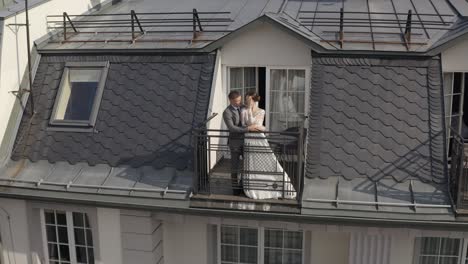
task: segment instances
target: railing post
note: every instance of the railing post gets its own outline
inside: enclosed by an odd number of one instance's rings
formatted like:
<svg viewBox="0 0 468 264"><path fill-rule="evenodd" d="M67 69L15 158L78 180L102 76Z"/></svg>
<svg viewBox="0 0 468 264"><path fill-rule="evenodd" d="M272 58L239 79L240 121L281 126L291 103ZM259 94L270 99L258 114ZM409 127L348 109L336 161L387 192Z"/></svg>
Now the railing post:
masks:
<svg viewBox="0 0 468 264"><path fill-rule="evenodd" d="M460 136L459 149L458 147L459 157L460 161L459 162L458 182L457 195L457 199L456 204L457 202L457 207L461 205L463 200L464 200L464 196L465 188L464 189L465 184L464 161L464 145L463 140Z"/></svg>
<svg viewBox="0 0 468 264"><path fill-rule="evenodd" d="M66 25L66 17L67 13L65 12L63 12L63 28L64 40L67 40L67 36Z"/></svg>
<svg viewBox="0 0 468 264"><path fill-rule="evenodd" d="M193 16L192 20L193 26L193 38L194 40L197 36L197 30L196 28L198 24L198 26L200 31L204 31L203 30L200 19L198 13L197 9L194 8L193 11Z"/></svg>
<svg viewBox="0 0 468 264"><path fill-rule="evenodd" d="M134 24L134 12L135 11L131 10L131 29L132 39L132 43L135 39L135 35Z"/></svg>
<svg viewBox="0 0 468 264"><path fill-rule="evenodd" d="M300 128L298 140L297 145L297 153L298 157L297 166L298 166L297 171L298 176L296 180L297 184L296 189L296 197L298 201L300 201L302 194L302 183L304 175L303 162L303 158L304 152L303 154L304 134L304 127L303 124Z"/></svg>
<svg viewBox="0 0 468 264"><path fill-rule="evenodd" d="M342 7L340 10L340 21L339 32L339 36L340 48L343 48L344 38L344 11Z"/></svg>
<svg viewBox="0 0 468 264"><path fill-rule="evenodd" d="M411 8L408 12L406 24L405 29L404 38L408 46L408 48L411 44L411 40L412 22L412 11Z"/></svg>
<svg viewBox="0 0 468 264"><path fill-rule="evenodd" d="M199 178L198 159L198 131L194 129L193 136L194 147L193 152L193 159L194 163L193 168L193 185L194 185L193 189L193 193L196 194L199 192Z"/></svg>

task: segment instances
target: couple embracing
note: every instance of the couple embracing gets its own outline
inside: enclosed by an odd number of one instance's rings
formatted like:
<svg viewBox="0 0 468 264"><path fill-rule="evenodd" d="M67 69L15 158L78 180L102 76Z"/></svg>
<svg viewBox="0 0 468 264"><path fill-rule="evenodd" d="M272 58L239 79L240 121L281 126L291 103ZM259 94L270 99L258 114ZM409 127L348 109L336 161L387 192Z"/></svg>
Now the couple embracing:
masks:
<svg viewBox="0 0 468 264"><path fill-rule="evenodd" d="M265 129L263 125L266 111L258 107L258 103L261 98L257 93L253 92L246 93L245 98L245 106L242 102L242 95L237 91L231 91L228 96L230 104L223 113L223 119L229 131L228 143L231 156L231 183L234 191L234 195L240 195L243 191L246 196L255 199L274 199L282 197L287 198L295 198L295 192L287 173L285 172L271 149L264 133ZM242 156L242 169L240 162ZM241 171L247 172L242 175ZM282 190L286 190L284 194Z"/></svg>

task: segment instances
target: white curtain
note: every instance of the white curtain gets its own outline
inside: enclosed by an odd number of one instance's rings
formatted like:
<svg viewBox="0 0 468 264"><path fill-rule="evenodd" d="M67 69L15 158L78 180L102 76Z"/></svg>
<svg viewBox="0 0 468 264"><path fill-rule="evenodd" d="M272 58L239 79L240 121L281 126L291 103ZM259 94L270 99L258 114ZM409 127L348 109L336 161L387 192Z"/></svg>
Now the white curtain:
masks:
<svg viewBox="0 0 468 264"><path fill-rule="evenodd" d="M299 127L304 120L305 104L305 70L271 69L270 74L270 130L275 131L282 131L292 127Z"/></svg>

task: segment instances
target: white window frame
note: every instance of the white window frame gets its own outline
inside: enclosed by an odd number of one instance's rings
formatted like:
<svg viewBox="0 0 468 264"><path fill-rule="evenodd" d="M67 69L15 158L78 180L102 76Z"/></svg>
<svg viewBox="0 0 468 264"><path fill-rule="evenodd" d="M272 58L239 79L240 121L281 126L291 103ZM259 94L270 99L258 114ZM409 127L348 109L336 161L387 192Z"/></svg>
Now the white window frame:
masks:
<svg viewBox="0 0 468 264"><path fill-rule="evenodd" d="M465 93L464 89L466 81L466 76L468 72L443 72L443 82L444 86L443 90L444 106L444 113L447 108L449 113L445 113L444 120L446 124L447 150L448 155L450 139L452 138L451 124L453 116L458 118L459 127L457 133L461 136L463 124L462 126L464 111L463 113L464 101L464 93ZM462 76L460 86L460 93L454 93L454 83L455 85L454 79L455 73L459 73L463 75ZM460 103L459 107L460 109L458 114L454 115L452 113L453 102L454 96L460 96ZM450 86L448 90L446 86L445 88L446 83L445 76L449 74L451 75ZM451 98L450 99L450 105L447 107L448 102L447 97ZM450 93L446 93L447 90Z"/></svg>
<svg viewBox="0 0 468 264"><path fill-rule="evenodd" d="M270 87L271 79L271 70L286 70L288 75L289 70L305 70L305 85L304 108L304 112L305 118L304 123L304 127L308 127L308 118L306 118L309 113L309 104L306 102L309 102L310 90L310 69L307 67L297 67L287 66L289 67L281 66L266 66L266 100L265 104L266 116L267 116L266 121L266 126L269 130L270 126L270 115L271 111L270 107L271 97L270 95L271 91ZM288 82L288 76L287 79Z"/></svg>
<svg viewBox="0 0 468 264"><path fill-rule="evenodd" d="M97 117L100 105L102 98L103 92L107 77L109 68L109 62L67 62L64 69L60 83L58 89L49 123L50 126L59 127L74 127L79 130L80 129L94 127ZM63 120L55 119L56 114L58 110L60 102L66 82L68 81L70 69L94 70L99 69L101 70L100 79L96 91L94 98L90 115L88 120Z"/></svg>
<svg viewBox="0 0 468 264"><path fill-rule="evenodd" d="M459 239L460 241L460 245L458 259L458 264L464 264L468 263L467 250L468 242L468 238L459 238L443 237L439 237L437 238L444 239L442 238L455 239ZM420 251L419 253L420 247L420 239L426 238L430 238L432 236L422 236L420 237L415 237L414 240L414 249L413 264L419 264L419 259L421 256ZM440 253L439 255L421 255L424 256L436 256L440 258L441 257ZM444 256L443 254L442 257Z"/></svg>
<svg viewBox="0 0 468 264"><path fill-rule="evenodd" d="M288 249L284 248L284 232L301 232L302 234L302 249L300 250L301 252L301 262L304 263L305 253L305 232L302 230L289 230L281 228L277 228L263 227L263 231L262 232L263 236L262 247L262 259L264 260L265 252L266 247L265 246L264 240L265 234L265 230L281 230L283 233L283 247L281 248L283 256L284 256L284 251ZM298 249L289 249L290 250L297 250L298 252ZM279 248L270 248L273 249L281 249ZM288 263L284 263L282 264L286 264ZM260 263L264 263L264 261L263 262Z"/></svg>
<svg viewBox="0 0 468 264"><path fill-rule="evenodd" d="M226 226L246 228L257 229L258 238L257 241L257 263L259 264L264 263L265 259L265 229L274 230L292 231L297 232L302 232L302 251L301 249L302 257L302 264L305 260L305 246L306 234L305 230L297 229L291 230L293 229L287 229L278 227L256 226L241 225L231 224L218 224L217 227L217 263L220 264L222 263L221 240L221 227Z"/></svg>
<svg viewBox="0 0 468 264"><path fill-rule="evenodd" d="M45 263L50 263L50 260L48 252L48 242L47 237L45 215L45 211L60 211L66 213L67 225L68 241L70 256L70 264L77 264L75 239L73 219L73 213L79 213L86 214L90 217L87 212L79 211L75 211L64 210L56 208L40 208L40 220L42 237L43 251ZM93 243L94 259L95 257L94 263L96 263L97 250L96 241L96 234L95 229L92 224L90 219L90 227L93 238Z"/></svg>

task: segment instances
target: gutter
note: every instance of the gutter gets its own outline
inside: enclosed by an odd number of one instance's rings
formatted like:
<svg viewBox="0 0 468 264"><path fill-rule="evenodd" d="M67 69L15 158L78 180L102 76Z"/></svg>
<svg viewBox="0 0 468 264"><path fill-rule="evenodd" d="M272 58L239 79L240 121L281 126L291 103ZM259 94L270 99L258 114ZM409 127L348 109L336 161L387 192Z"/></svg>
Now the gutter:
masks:
<svg viewBox="0 0 468 264"><path fill-rule="evenodd" d="M452 209L452 205L438 204L431 204L409 203L401 203L381 202L359 201L348 200L328 199L306 199L302 201L308 202L329 203L345 204L360 205L372 205L383 206L404 207L409 207L430 208L447 208Z"/></svg>

